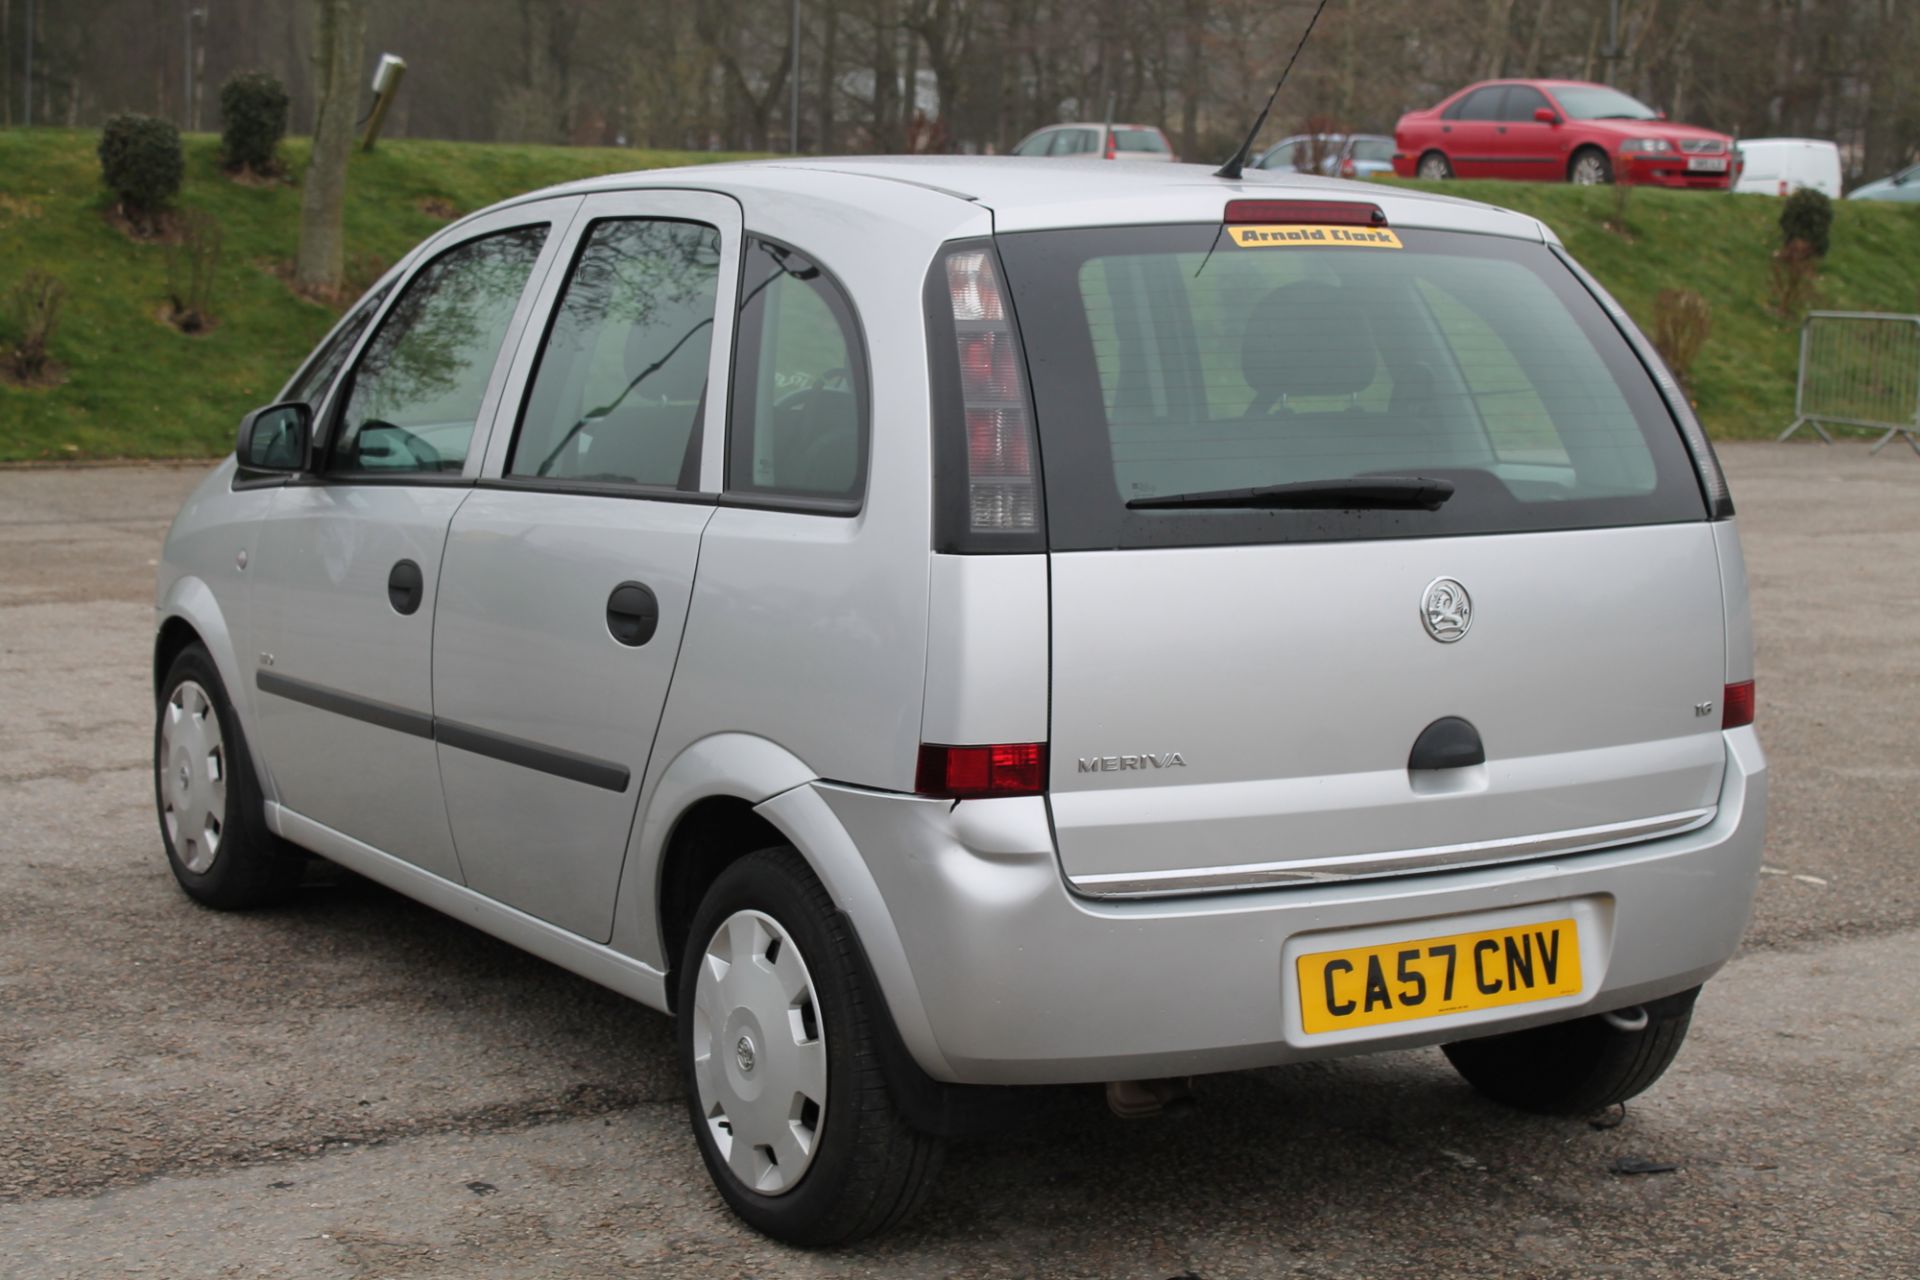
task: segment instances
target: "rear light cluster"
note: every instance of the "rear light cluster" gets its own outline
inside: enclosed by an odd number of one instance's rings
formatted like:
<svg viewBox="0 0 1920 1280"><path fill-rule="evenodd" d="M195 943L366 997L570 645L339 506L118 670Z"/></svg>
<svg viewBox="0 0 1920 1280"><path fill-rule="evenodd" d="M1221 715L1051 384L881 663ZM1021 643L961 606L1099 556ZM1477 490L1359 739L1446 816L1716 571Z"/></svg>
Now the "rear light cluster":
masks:
<svg viewBox="0 0 1920 1280"><path fill-rule="evenodd" d="M1016 338L991 253L972 248L950 254L945 265L954 324L967 445L969 526L976 532L1034 531L1039 525L1033 429Z"/></svg>
<svg viewBox="0 0 1920 1280"><path fill-rule="evenodd" d="M977 746L921 745L917 762L915 791L923 796L953 800L1036 795L1044 792L1047 750L1044 742Z"/></svg>
<svg viewBox="0 0 1920 1280"><path fill-rule="evenodd" d="M1730 729L1752 725L1755 719L1755 683L1752 679L1724 686L1722 705L1723 709L1722 729Z"/></svg>

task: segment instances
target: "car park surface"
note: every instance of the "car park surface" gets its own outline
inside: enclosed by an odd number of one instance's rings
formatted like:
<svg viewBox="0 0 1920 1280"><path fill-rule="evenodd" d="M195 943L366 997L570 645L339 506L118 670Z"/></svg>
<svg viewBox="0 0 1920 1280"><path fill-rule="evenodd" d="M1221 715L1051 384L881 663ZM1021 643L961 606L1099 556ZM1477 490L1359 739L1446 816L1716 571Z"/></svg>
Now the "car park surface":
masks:
<svg viewBox="0 0 1920 1280"><path fill-rule="evenodd" d="M310 889L298 907L242 916L207 913L181 899L154 857L145 701L148 580L164 524L200 468L0 472L0 688L14 713L0 753L0 1064L0 1252L20 1279L141 1273L311 1276L873 1274L1176 1276L1447 1274L1913 1274L1915 1246L1914 989L1905 979L1920 943L1910 742L1920 705L1913 585L1901 547L1920 537L1920 471L1863 445L1724 445L1756 598L1761 733L1774 763L1774 819L1748 948L1706 992L1688 1051L1616 1129L1512 1115L1477 1101L1430 1050L1204 1079L1188 1120L1114 1123L1094 1098L1067 1094L1043 1127L956 1148L939 1200L905 1233L842 1255L801 1255L770 1244L730 1221L687 1144L667 1020L350 875ZM1678 1165L1674 1173L1614 1173L1629 1160Z"/></svg>

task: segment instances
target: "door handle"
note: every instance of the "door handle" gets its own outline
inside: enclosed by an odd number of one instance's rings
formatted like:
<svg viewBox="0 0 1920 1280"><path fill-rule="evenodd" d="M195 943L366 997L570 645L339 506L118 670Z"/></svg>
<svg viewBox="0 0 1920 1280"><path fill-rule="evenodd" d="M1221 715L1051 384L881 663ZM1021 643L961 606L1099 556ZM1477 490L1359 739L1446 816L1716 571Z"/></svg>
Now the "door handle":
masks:
<svg viewBox="0 0 1920 1280"><path fill-rule="evenodd" d="M606 623L609 633L618 643L630 647L641 647L651 639L657 629L659 618L659 605L654 593L644 584L629 581L618 585L610 595L606 608Z"/></svg>
<svg viewBox="0 0 1920 1280"><path fill-rule="evenodd" d="M1497 127L1497 132L1504 135L1507 131L1507 127L1503 125Z"/></svg>
<svg viewBox="0 0 1920 1280"><path fill-rule="evenodd" d="M387 580L387 591L390 605L398 613L404 616L413 614L420 606L424 590L424 577L418 564L410 560L404 559L394 565Z"/></svg>

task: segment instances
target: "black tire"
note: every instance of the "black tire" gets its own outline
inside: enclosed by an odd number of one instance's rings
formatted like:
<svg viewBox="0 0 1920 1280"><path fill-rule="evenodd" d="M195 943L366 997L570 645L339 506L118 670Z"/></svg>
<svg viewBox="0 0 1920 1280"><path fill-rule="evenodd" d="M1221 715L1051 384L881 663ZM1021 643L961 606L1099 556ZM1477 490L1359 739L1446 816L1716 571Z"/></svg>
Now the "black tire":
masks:
<svg viewBox="0 0 1920 1280"><path fill-rule="evenodd" d="M264 803L241 726L212 659L203 646L195 642L177 655L159 689L154 737L154 770L156 806L162 839L171 870L183 890L198 903L218 909L239 910L283 901L300 882L307 859L266 827ZM208 865L191 868L169 829L169 785L175 781L181 762L166 760L163 745L167 720L176 692L189 681L205 692L208 709L219 725L218 757L225 788L218 818L219 839Z"/></svg>
<svg viewBox="0 0 1920 1280"><path fill-rule="evenodd" d="M1637 1096L1656 1082L1676 1058L1685 1039L1698 987L1639 1006L1646 1024L1637 1030L1620 1028L1632 1022L1637 1010L1624 1010L1516 1032L1446 1044L1443 1051L1460 1075L1479 1092L1496 1102L1532 1113L1560 1115L1589 1113Z"/></svg>
<svg viewBox="0 0 1920 1280"><path fill-rule="evenodd" d="M1609 157L1599 148L1589 146L1578 149L1568 161L1567 182L1575 184L1583 184L1582 165L1589 162L1594 166L1594 176L1584 181L1584 185L1607 185L1615 180Z"/></svg>
<svg viewBox="0 0 1920 1280"><path fill-rule="evenodd" d="M887 1016L879 993L873 989L849 924L797 852L785 845L750 854L729 865L711 886L694 915L677 981L677 1042L692 1129L710 1175L727 1204L749 1225L778 1241L801 1246L834 1246L895 1229L925 1202L941 1163L945 1143L910 1127L895 1104L881 1065L879 1020ZM719 1151L703 1113L694 1059L695 990L698 972L708 945L723 921L745 909L766 914L791 936L814 983L818 1022L826 1040L827 1100L813 1160L796 1184L779 1195L760 1194L737 1177Z"/></svg>
<svg viewBox="0 0 1920 1280"><path fill-rule="evenodd" d="M1437 150L1431 150L1421 156L1416 168L1416 177L1429 180L1451 180L1454 176L1449 159L1445 154Z"/></svg>

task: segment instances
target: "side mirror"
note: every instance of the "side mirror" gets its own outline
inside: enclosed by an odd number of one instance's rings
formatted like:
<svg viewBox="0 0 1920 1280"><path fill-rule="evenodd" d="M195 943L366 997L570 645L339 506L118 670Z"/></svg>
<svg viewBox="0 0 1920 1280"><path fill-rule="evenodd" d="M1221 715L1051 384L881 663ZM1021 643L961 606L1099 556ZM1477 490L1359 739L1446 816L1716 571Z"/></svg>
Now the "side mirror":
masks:
<svg viewBox="0 0 1920 1280"><path fill-rule="evenodd" d="M1533 112L1533 118L1536 122L1554 126L1561 124L1561 117L1550 108L1540 107Z"/></svg>
<svg viewBox="0 0 1920 1280"><path fill-rule="evenodd" d="M1656 109L1654 116L1655 120L1664 121L1667 119L1667 114L1664 109Z"/></svg>
<svg viewBox="0 0 1920 1280"><path fill-rule="evenodd" d="M305 469L312 435L312 410L306 403L287 402L258 409L246 415L240 424L235 452L240 466L246 470L291 474Z"/></svg>

